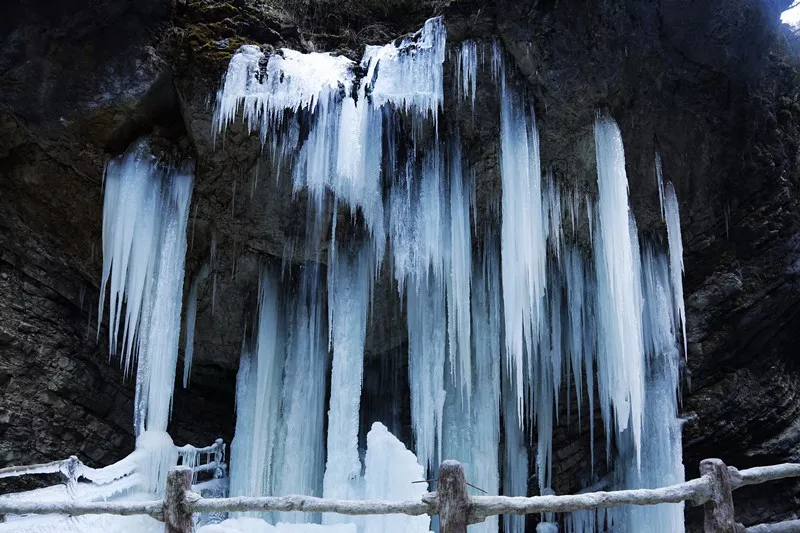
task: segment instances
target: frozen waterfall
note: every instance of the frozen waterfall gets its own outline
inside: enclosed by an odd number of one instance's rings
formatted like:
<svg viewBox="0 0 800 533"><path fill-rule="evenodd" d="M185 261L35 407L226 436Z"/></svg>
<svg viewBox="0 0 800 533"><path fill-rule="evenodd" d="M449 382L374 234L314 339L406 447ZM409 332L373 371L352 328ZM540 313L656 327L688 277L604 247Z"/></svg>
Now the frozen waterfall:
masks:
<svg viewBox="0 0 800 533"><path fill-rule="evenodd" d="M294 265L292 257L261 259L260 275L247 312L236 386L236 427L231 449L230 494L254 496L301 494L342 499L419 499L431 487L415 482L433 478L442 459L461 460L469 482L490 494L518 496L552 493L570 475L589 488L602 476L609 488L656 487L683 479L677 393L681 337L686 352L686 322L682 283L683 264L678 197L656 157L656 176L664 224L640 232L628 197L638 177L626 175L623 136L613 118L599 113L594 123L596 176L563 176L543 162L533 96L498 42L447 43L443 18L434 18L415 33L381 46L368 46L359 63L337 55L243 46L231 59L216 100L212 127L221 151L229 128L260 135L264 168L308 197L309 261ZM142 142L106 167L100 314L108 301L109 349L120 357L127 374L136 369L136 431L149 491L160 490L166 469L177 461L168 428L178 353L192 171L156 161ZM351 517L275 512L267 516L235 516L199 531L424 532L431 530L429 517ZM670 506L575 513L548 519L541 529L591 533L611 524L620 531L683 531L682 507ZM374 361L407 353L400 391L386 391L380 400L403 405L410 417L394 436L365 403L364 384L374 383ZM210 273L217 245L214 237L210 262L196 272L188 288L184 385L188 384L198 303L198 283ZM496 125L497 176L484 176L473 126L479 117ZM397 328L390 349L371 341L377 310L398 309ZM515 533L525 531L525 517L509 516L470 526L475 531ZM566 426L588 433L588 443L559 449L554 440ZM602 422L607 460L595 462L595 410ZM340 223L346 209L355 232L343 238ZM390 283L387 301L374 301L378 283ZM481 109L484 94L495 94L498 106ZM496 179L501 188L481 189L487 179ZM466 111L466 122L453 115Z"/></svg>
<svg viewBox="0 0 800 533"><path fill-rule="evenodd" d="M680 230L673 188L660 185L669 236L669 256L649 246L641 253L635 219L630 208L622 137L614 121L600 114L594 126L597 169L596 193L542 170L534 103L497 43L491 46L491 79L499 97L500 224L481 229L475 216L474 175L457 129L442 127L444 103L445 34L442 19L432 19L416 34L387 45L367 47L359 67L333 55L279 52L266 59L260 50L245 46L232 61L217 103L217 133L233 125L240 110L250 129L259 131L271 157L290 170L295 190L308 189L319 213L328 200L361 213L371 241L356 253L333 242L327 267L328 349L333 353L324 494L350 498L365 494L363 452L359 448L360 383L371 378L363 370L372 285L387 260L406 316L411 419L416 455L421 464L434 470L442 459L453 457L464 463L469 477L491 492L528 494L529 429L540 493L553 490L553 433L573 417L590 433L590 462L594 476L594 406L602 415L609 465L618 465L623 456L634 463L623 484L643 487L652 481L639 475L641 465L680 463L679 447L654 451L652 423L672 428L676 413L673 362L650 346L656 336L664 346L675 342L675 323L684 323L680 287ZM483 72L485 45L471 40L458 45L452 55L455 97L474 105L479 85L490 82ZM670 323L653 318L653 300L661 301L663 291L651 288L654 278L669 291ZM288 150L301 117L310 131L295 150ZM504 520L506 531L522 531L524 521L510 517ZM598 524L577 512L568 524ZM669 257L669 280L661 279L663 257ZM305 378L322 386L317 370ZM479 526L491 532L495 521ZM623 514L607 516L620 524ZM669 477L665 466L656 477ZM474 250L484 250L478 262Z"/></svg>

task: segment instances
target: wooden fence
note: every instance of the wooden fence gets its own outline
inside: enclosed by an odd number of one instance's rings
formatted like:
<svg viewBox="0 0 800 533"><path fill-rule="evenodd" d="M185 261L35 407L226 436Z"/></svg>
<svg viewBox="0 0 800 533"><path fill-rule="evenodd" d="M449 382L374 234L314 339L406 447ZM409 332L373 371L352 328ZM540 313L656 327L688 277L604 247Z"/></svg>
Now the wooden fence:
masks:
<svg viewBox="0 0 800 533"><path fill-rule="evenodd" d="M567 512L630 505L649 505L686 502L693 506L704 505L704 525L706 533L779 533L800 532L800 520L746 527L735 522L732 491L742 487L790 477L800 477L800 464L784 464L753 468L741 471L727 466L719 459L706 459L700 463L701 478L661 488L593 492L575 495L522 497L469 495L462 465L455 461L444 461L439 468L437 492L427 494L419 501L338 500L306 496L205 498L192 491L192 468L175 466L168 474L166 491L164 500L125 502L0 502L0 514L54 514L83 515L87 514L148 515L165 523L165 533L191 533L193 526L193 514L219 512L296 512L335 513L347 515L403 514L410 515L440 515L441 533L465 533L468 525L483 522L487 516L503 514L521 515L548 512Z"/></svg>

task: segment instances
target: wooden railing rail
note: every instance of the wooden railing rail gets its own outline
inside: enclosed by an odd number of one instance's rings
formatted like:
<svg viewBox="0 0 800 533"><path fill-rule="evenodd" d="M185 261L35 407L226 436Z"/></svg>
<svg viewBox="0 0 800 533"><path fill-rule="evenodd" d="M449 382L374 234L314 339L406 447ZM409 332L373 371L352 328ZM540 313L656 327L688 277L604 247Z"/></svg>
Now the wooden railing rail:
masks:
<svg viewBox="0 0 800 533"><path fill-rule="evenodd" d="M334 513L346 515L402 514L411 515L440 515L441 533L466 533L467 525L483 521L488 516L503 514L528 514L548 512L568 512L625 505L650 505L686 502L704 507L706 533L779 533L800 532L800 520L746 527L735 522L732 491L742 487L790 477L800 477L800 464L785 464L753 468L741 471L727 466L719 459L705 459L700 466L701 477L682 483L661 488L590 492L577 495L520 497L469 495L462 465L455 461L444 461L440 466L437 492L425 494L420 500L406 501L362 500L339 500L296 495L277 497L204 498L192 491L192 468L176 467L169 472L165 500L137 502L0 502L0 514L86 514L149 515L165 523L167 533L191 533L193 513L238 512L295 512Z"/></svg>

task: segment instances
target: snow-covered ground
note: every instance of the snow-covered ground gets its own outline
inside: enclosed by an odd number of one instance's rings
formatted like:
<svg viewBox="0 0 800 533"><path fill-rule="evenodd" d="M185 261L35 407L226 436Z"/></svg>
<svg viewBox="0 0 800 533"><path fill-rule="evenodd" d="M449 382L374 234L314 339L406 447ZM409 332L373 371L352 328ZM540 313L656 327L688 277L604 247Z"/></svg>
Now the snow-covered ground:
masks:
<svg viewBox="0 0 800 533"><path fill-rule="evenodd" d="M204 526L198 529L196 533L356 533L357 531L355 524L320 525L316 524L293 524L279 523L276 525L271 525L262 520L253 518L239 518L237 519L230 519L218 524Z"/></svg>
<svg viewBox="0 0 800 533"><path fill-rule="evenodd" d="M782 22L797 27L800 23L800 4L787 10L782 13L781 18Z"/></svg>
<svg viewBox="0 0 800 533"><path fill-rule="evenodd" d="M164 524L148 516L125 516L103 515L91 515L75 517L69 517L57 515L45 515L34 517L21 517L16 520L12 519L5 523L0 523L0 533L133 533L163 533ZM214 533L213 530L205 533Z"/></svg>

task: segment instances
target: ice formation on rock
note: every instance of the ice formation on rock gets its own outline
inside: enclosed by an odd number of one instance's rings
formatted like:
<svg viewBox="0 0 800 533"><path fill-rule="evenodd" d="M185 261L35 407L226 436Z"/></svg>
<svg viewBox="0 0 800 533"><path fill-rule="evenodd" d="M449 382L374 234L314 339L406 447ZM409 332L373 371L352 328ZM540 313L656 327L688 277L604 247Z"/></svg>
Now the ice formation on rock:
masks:
<svg viewBox="0 0 800 533"><path fill-rule="evenodd" d="M641 463L641 442L644 396L644 360L642 334L641 286L638 237L628 202L628 187L622 138L618 126L609 118L598 116L595 125L595 137L597 160L599 194L595 238L595 266L597 279L598 361L597 366L599 394L606 428L610 428L612 416L617 434L631 428L637 466Z"/></svg>
<svg viewBox="0 0 800 533"><path fill-rule="evenodd" d="M256 321L244 342L237 384L236 433L232 448L230 490L233 495L284 495L292 493L340 498L417 499L427 488L410 482L426 479L444 458L460 459L471 482L492 494L526 495L530 484L544 494L553 491L553 431L574 417L590 431L592 479L594 483L594 409L596 399L603 419L611 487L653 487L683 479L676 397L680 330L686 343L679 208L674 187L663 179L660 157L655 165L668 245L640 236L629 203L622 134L613 119L601 114L594 125L597 172L597 195L547 169L543 179L534 103L496 42L492 45L491 76L499 89L499 185L496 218L482 228L477 216L476 169L458 126L444 114L446 30L438 17L415 33L383 46L368 46L360 63L332 55L281 50L268 55L255 46L245 45L234 55L217 96L213 127L220 139L240 116L251 132L258 132L273 171L309 197L310 262L277 270L265 265L259 281ZM137 447L128 474L126 465L95 476L152 493L162 490L164 473L179 457L167 431L177 358L192 172L156 162L142 143L108 165L105 182L101 312L108 289L110 347L130 373L138 357L136 415ZM415 455L380 423L373 424L364 449L358 444L364 410L361 401L373 285L384 267L393 279L407 328L409 396ZM247 531L355 533L430 530L429 518L396 516L357 518L281 513L255 518L237 517L199 530L205 533ZM681 506L571 513L563 519L567 531L594 533L609 523L629 531L681 531ZM466 40L454 53L455 98L475 106L479 77L485 76L480 43ZM199 282L209 274L204 268L192 278L187 304L184 386L190 379ZM366 231L343 240L335 227L342 208ZM503 517L505 533L524 532L524 517ZM330 229L327 262L318 244ZM496 517L471 529L496 531ZM194 464L197 458L191 450L180 452L184 464ZM552 516L538 530L553 530ZM215 266L215 240L208 268ZM212 281L212 311L217 283Z"/></svg>
<svg viewBox="0 0 800 533"><path fill-rule="evenodd" d="M502 221L501 238L503 294L506 356L510 359L509 370L513 372L517 394L518 423L522 425L524 386L523 375L538 342L542 327L543 309L546 284L547 232L543 213L542 190L538 132L532 108L510 79L503 62L499 61L501 110L500 125L500 166L502 182Z"/></svg>
<svg viewBox="0 0 800 533"><path fill-rule="evenodd" d="M137 360L135 423L136 435L146 430L166 431L170 414L177 359L183 291L186 233L192 186L192 173L188 167L172 168L154 160L145 141L141 141L122 157L109 162L106 170L103 227L103 275L98 317L102 317L107 286L109 290L109 349L113 355L121 345L121 356L126 373L130 372Z"/></svg>

